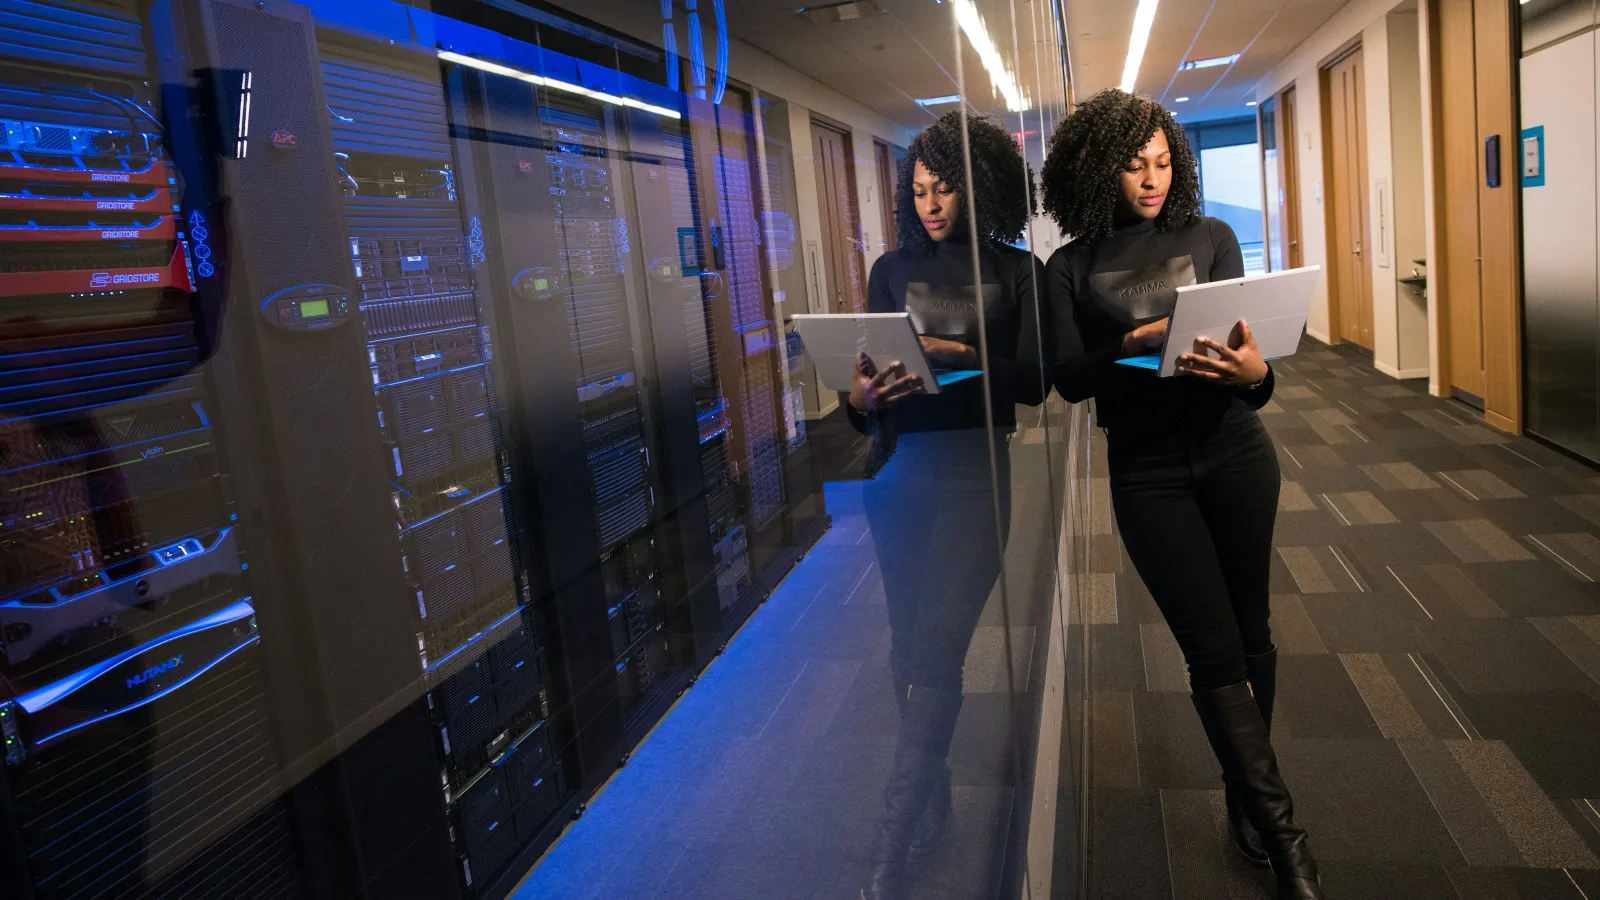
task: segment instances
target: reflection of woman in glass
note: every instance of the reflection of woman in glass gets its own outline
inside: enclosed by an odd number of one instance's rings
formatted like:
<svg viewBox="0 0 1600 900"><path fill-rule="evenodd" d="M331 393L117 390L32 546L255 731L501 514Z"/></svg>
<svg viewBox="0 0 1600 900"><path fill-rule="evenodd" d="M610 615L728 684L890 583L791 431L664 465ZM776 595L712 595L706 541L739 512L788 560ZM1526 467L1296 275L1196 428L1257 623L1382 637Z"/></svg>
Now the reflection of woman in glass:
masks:
<svg viewBox="0 0 1600 900"><path fill-rule="evenodd" d="M1197 167L1182 130L1160 104L1111 89L1095 96L1064 121L1053 137L1044 174L1045 208L1075 240L1055 253L1047 266L1054 384L1070 402L1095 397L1097 422L1107 430L1112 503L1127 552L1175 635L1187 662L1194 704L1223 771L1229 817L1237 845L1253 863L1273 866L1281 898L1321 898L1317 870L1268 739L1275 686L1276 653L1268 626L1269 572L1280 476L1274 445L1256 412L1272 395L1273 377L1245 323L1238 324L1226 345L1207 340L1180 360L1180 377L1160 379L1153 372L1116 364L1117 359L1160 350L1180 285L1241 277L1244 273L1239 242L1227 224L1201 215Z"/></svg>
<svg viewBox="0 0 1600 900"><path fill-rule="evenodd" d="M933 846L941 836L952 806L948 753L962 701L963 665L977 622L1001 571L1001 550L1010 516L1008 439L1015 426L1015 404L1041 402L1034 292L1036 261L1030 253L1006 245L1020 236L1030 216L1029 174L1015 143L1000 127L978 118L967 121L973 184L965 176L961 115L951 112L915 138L900 169L896 216L901 247L875 261L869 280L870 312L908 312L935 371L972 373L944 385L935 396L898 361L861 359L848 407L853 423L873 437L872 478L863 494L885 588L891 629L891 672L902 721L886 795L887 810L873 850L874 870L862 896L876 900L905 897L908 851ZM990 441L998 466L998 482L991 480ZM973 233L977 236L978 273L973 273Z"/></svg>

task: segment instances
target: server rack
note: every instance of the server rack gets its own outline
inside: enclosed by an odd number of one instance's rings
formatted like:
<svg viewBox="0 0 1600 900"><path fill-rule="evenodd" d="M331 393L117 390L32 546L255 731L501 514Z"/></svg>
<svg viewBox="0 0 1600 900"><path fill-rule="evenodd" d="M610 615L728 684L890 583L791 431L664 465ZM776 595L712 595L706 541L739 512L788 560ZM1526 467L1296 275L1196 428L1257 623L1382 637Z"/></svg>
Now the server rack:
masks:
<svg viewBox="0 0 1600 900"><path fill-rule="evenodd" d="M560 826L558 813L600 782L718 647L738 615L794 561L794 517L784 508L785 439L776 367L757 367L755 401L741 389L758 346L730 355L714 191L691 128L446 67L424 53L316 21L306 7L280 0L0 2L0 44L31 47L27 60L0 66L0 104L8 141L0 151L0 301L10 324L0 346L0 483L10 481L0 522L0 731L7 759L0 785L0 887L20 897L500 897ZM735 268L746 304L760 264L743 232ZM670 194L671 220L638 214L656 189ZM756 418L762 441L733 443L735 417ZM761 566L752 565L749 535L758 521L769 537ZM185 773L215 775L213 793L178 788ZM113 776L71 780L86 760ZM85 823L117 824L118 841Z"/></svg>
<svg viewBox="0 0 1600 900"><path fill-rule="evenodd" d="M318 47L353 273L359 297L377 415L391 465L389 488L402 548L399 560L417 600L419 664L428 691L425 701L437 730L444 794L463 886L476 896L548 822L567 792L551 746L541 641L523 607L532 591L509 513L514 485L492 365L496 335L493 314L475 279L477 247L459 199L447 105L438 65L432 58L324 28L318 32Z"/></svg>
<svg viewBox="0 0 1600 900"><path fill-rule="evenodd" d="M209 349L195 279L215 275L203 224L184 218L163 111L150 87L154 63L135 3L40 4L5 0L0 12L0 246L0 691L0 805L5 824L0 893L18 898L295 898L303 895L298 856L278 789L283 766L269 727L262 647L284 637L259 628L244 569L217 401L201 366Z"/></svg>
<svg viewBox="0 0 1600 900"><path fill-rule="evenodd" d="M475 196L482 205L488 275L514 337L505 364L517 380L517 426L522 429L538 507L530 513L537 520L550 579L547 600L540 604L562 633L562 659L570 706L566 712L582 758L585 785L595 785L686 683L695 658L680 570L683 557L665 524L673 493L672 453L663 451L651 312L641 299L632 224L624 213L626 165L618 151L623 125L605 105L588 99L537 91L525 81L454 66L451 77L461 84L468 117L459 155L476 165Z"/></svg>

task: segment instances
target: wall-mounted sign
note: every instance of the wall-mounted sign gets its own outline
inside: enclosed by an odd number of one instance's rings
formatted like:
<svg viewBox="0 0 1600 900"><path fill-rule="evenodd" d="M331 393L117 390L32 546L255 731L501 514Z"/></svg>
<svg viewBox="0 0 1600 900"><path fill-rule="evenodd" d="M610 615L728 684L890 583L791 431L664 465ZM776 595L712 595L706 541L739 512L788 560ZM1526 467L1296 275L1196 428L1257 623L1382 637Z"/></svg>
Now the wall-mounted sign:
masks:
<svg viewBox="0 0 1600 900"><path fill-rule="evenodd" d="M1544 162L1544 126L1536 126L1521 130L1522 187L1526 188L1545 186Z"/></svg>

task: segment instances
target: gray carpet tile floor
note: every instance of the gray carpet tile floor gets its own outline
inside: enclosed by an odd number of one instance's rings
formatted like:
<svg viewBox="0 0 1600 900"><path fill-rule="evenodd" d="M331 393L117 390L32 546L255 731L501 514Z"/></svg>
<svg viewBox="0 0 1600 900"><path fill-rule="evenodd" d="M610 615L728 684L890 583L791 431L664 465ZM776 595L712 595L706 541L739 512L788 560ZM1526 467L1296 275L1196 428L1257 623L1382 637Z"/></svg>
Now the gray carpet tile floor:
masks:
<svg viewBox="0 0 1600 900"><path fill-rule="evenodd" d="M1299 355L1277 364L1280 388L1262 415L1278 445L1284 479L1273 573L1275 637L1282 654L1275 744L1323 869L1327 895L1336 900L1555 900L1600 900L1600 536L1600 474L1532 441L1511 437L1482 424L1467 408L1428 396L1421 382L1395 382L1351 350L1309 342ZM1189 701L1181 654L1117 542L1102 477L1094 481L1104 598L1091 605L1090 895L1095 900L1171 900L1272 897L1268 877L1244 864L1229 843L1218 774Z"/></svg>

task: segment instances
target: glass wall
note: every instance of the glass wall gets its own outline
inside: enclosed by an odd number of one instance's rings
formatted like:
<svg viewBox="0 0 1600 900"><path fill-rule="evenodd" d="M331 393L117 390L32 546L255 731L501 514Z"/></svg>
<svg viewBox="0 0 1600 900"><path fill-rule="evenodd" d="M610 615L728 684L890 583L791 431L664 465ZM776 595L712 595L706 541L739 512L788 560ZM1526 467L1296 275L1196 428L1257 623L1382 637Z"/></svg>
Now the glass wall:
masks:
<svg viewBox="0 0 1600 900"><path fill-rule="evenodd" d="M1056 243L1032 209L1038 169L1066 97L1050 4L963 0L904 11L871 1L809 10L708 0L577 3L228 0L0 0L0 243L0 824L0 896L51 900L211 898L855 897L870 886L926 897L1039 897L1078 883L1079 748L1088 712L1075 682L1089 587L1087 414L1050 394L1034 248Z"/></svg>
<svg viewBox="0 0 1600 900"><path fill-rule="evenodd" d="M1247 275L1266 272L1267 261L1262 204L1261 159L1255 119L1185 124L1200 165L1201 186L1205 215L1223 220L1234 230L1243 251Z"/></svg>
<svg viewBox="0 0 1600 900"><path fill-rule="evenodd" d="M1283 236L1285 224L1283 220L1286 207L1283 195L1285 187L1279 183L1282 164L1276 142L1278 130L1276 97L1270 97L1260 104L1258 116L1262 167L1262 191L1266 217L1265 250L1265 269L1278 272L1289 268Z"/></svg>
<svg viewBox="0 0 1600 900"><path fill-rule="evenodd" d="M1591 1L1531 0L1519 7L1523 54L1520 65L1521 134L1514 160L1521 182L1526 374L1529 431L1590 459L1600 461L1600 248L1596 224L1600 209L1597 193L1597 121L1596 10Z"/></svg>

